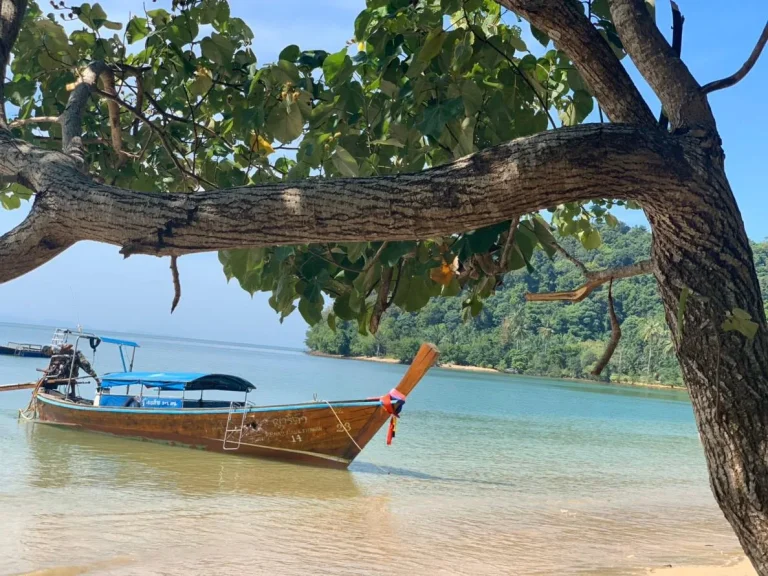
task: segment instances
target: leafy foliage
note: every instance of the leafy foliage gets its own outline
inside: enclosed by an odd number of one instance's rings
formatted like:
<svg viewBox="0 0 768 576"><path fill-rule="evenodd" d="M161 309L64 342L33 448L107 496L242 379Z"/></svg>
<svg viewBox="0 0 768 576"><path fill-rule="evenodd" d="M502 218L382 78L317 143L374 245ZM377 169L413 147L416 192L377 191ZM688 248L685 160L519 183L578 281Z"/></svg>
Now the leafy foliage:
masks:
<svg viewBox="0 0 768 576"><path fill-rule="evenodd" d="M14 53L6 96L18 109L18 120L61 115L82 69L93 61L105 61L114 71L119 101L123 155L111 149L106 97L95 94L83 115L89 170L106 182L151 193L180 192L293 180L310 176L349 177L415 172L488 147L555 127L555 117L564 125L580 124L594 109L594 101L571 62L537 30L535 53L523 42L516 18L491 0L370 0L354 22L354 40L334 53L290 45L281 51L277 62L259 65L250 45L253 35L243 20L232 15L227 0L174 0L172 10L154 9L132 16L127 23L112 22L99 4L70 6L59 0L49 14L31 1ZM219 254L225 273L249 292L271 291L270 304L283 318L297 308L310 325L320 321L327 296L335 300L333 320L355 320L364 333L373 315L393 305L405 311L419 310L434 296L463 293L465 316L477 316L507 269L531 268L535 249L551 250L551 229L537 218L527 218L517 227L511 251L502 251L511 230L509 221L455 237L387 244L372 242L232 250ZM586 248L598 248L602 239L594 224L615 223L610 199L552 207L552 227L563 236L577 236ZM56 123L23 123L14 128L16 135L50 148L60 147L61 131ZM593 1L589 13L601 33L622 52L604 2ZM4 208L17 208L23 193L8 187L0 195Z"/></svg>
<svg viewBox="0 0 768 576"><path fill-rule="evenodd" d="M525 292L561 291L572 289L583 282L580 272L564 259L549 260L539 253L534 258L535 273L513 272L505 277L503 286L488 300L482 312L469 322L462 322L460 298L431 300L417 315L392 311L383 318L379 332L374 336L360 336L350 323L340 323L334 332L322 324L308 330L306 342L310 349L330 354L384 356L410 361L414 342L433 341L441 349L441 362L496 368L517 373L558 377L587 377L602 353L610 334L606 288L580 303L525 303ZM613 296L623 335L618 348L602 376L610 380L656 381L680 385L682 381L654 279L645 276L618 281L613 285ZM564 242L567 249L592 269L626 265L649 256L651 237L644 229L621 226L614 229L603 227L601 231L605 241L598 251L585 251L574 238ZM752 244L764 298L768 295L768 242ZM749 329L749 320L735 310L728 322L732 330Z"/></svg>

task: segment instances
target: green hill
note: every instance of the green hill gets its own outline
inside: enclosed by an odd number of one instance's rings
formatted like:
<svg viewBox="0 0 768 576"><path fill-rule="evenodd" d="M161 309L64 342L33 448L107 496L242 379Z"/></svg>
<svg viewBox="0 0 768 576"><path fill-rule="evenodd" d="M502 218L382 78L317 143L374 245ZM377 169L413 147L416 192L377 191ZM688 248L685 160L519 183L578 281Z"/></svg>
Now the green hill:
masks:
<svg viewBox="0 0 768 576"><path fill-rule="evenodd" d="M607 308L607 287L602 287L581 303L526 303L524 293L570 290L584 284L583 276L573 264L558 256L553 261L539 251L533 260L534 274L523 271L508 274L502 287L487 301L481 314L466 324L462 321L460 297L433 300L417 314L391 309L384 317L377 335L360 336L354 323L340 322L335 333L323 322L307 331L306 345L313 351L346 356L378 356L410 361L422 341L432 341L441 349L441 363L486 367L518 373L554 377L586 377L603 352L610 333L610 323ZM683 384L672 348L654 278L643 276L614 282L613 294L623 336L610 364L603 372L603 379ZM563 247L592 269L626 265L649 257L651 236L644 228L621 225L615 228L602 228L603 245L597 250L587 251L574 239L563 239ZM768 242L752 244L764 299L768 299Z"/></svg>

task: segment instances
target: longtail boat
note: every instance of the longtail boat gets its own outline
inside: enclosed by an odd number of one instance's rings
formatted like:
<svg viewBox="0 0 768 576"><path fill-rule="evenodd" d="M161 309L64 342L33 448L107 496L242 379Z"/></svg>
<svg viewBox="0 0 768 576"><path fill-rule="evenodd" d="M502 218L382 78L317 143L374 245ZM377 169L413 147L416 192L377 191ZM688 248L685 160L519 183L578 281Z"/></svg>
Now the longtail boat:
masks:
<svg viewBox="0 0 768 576"><path fill-rule="evenodd" d="M42 358L50 356L50 354L44 346L32 344L8 342L5 346L0 345L0 355L7 355L19 357L25 357Z"/></svg>
<svg viewBox="0 0 768 576"><path fill-rule="evenodd" d="M438 351L432 344L423 344L398 386L381 397L340 401L316 401L290 405L256 406L248 400L248 394L256 387L240 377L223 374L156 372L133 372L133 363L137 343L73 332L76 353L79 340L88 339L94 349L103 341L119 346L124 371L105 374L93 399L82 398L77 391L78 375L53 381L43 378L38 382L29 406L21 415L42 424L54 425L228 453L267 458L334 468L346 468L386 422L390 420L387 442L391 442L397 420L407 397L437 359ZM241 402L202 398L205 391L232 392L245 394ZM125 359L124 348L133 348L129 369Z"/></svg>

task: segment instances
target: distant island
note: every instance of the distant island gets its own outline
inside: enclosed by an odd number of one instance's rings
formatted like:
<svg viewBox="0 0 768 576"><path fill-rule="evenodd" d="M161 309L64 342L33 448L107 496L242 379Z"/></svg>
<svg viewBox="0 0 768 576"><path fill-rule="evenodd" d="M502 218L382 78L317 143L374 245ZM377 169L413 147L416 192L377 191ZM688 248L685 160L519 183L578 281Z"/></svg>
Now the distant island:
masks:
<svg viewBox="0 0 768 576"><path fill-rule="evenodd" d="M495 295L488 299L480 315L466 324L461 320L461 297L432 299L419 313L406 313L394 308L387 312L376 335L361 336L354 322L337 322L335 333L324 321L308 330L305 343L312 352L327 355L410 362L422 341L431 341L439 346L442 364L459 367L474 367L518 374L563 378L591 378L590 373L603 351L610 334L606 287L579 303L526 303L524 293L570 290L583 283L583 277L573 264L560 257L551 260L539 250L533 259L533 274L524 270L508 274ZM623 335L619 347L601 377L602 381L682 386L682 378L669 336L655 282L651 275L616 281L612 291ZM591 269L598 269L626 265L649 257L652 236L646 228L622 225L601 228L603 243L599 249L587 251L573 238L562 239L563 246ZM768 242L752 244L764 301L768 301Z"/></svg>

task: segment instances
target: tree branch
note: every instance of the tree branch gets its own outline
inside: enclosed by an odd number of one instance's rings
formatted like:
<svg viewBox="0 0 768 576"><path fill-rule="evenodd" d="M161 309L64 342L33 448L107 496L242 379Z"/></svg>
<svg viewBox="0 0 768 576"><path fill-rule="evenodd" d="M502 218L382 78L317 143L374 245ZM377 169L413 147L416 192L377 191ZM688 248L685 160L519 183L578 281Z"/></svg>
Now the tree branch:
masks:
<svg viewBox="0 0 768 576"><path fill-rule="evenodd" d="M181 289L178 266L177 263L177 256L173 255L171 257L170 267L172 274L172 278L174 289L174 297L172 303L171 310L171 314L174 312L180 300L181 296Z"/></svg>
<svg viewBox="0 0 768 576"><path fill-rule="evenodd" d="M726 78L708 83L702 89L702 93L707 94L717 90L724 89L734 85L740 81L751 71L761 54L768 40L768 22L767 22L759 39L749 58L736 73Z"/></svg>
<svg viewBox="0 0 768 576"><path fill-rule="evenodd" d="M647 274L652 272L652 262L649 260L644 260L628 266L597 271L588 271L584 274L588 281L583 285L575 290L569 291L545 293L528 293L524 296L528 302L541 302L566 301L574 303L582 301L597 288L608 282L618 279L627 278Z"/></svg>
<svg viewBox="0 0 768 576"><path fill-rule="evenodd" d="M10 122L9 125L10 128L15 128L20 127L31 124L59 123L59 117L55 116L38 116L24 119L15 119Z"/></svg>
<svg viewBox="0 0 768 576"><path fill-rule="evenodd" d="M684 19L676 2L671 1L671 6L673 22L672 28L673 32L672 49L673 53L679 58L681 57L683 27L684 23ZM662 108L662 110L660 114L659 125L662 130L668 130L669 119Z"/></svg>
<svg viewBox="0 0 768 576"><path fill-rule="evenodd" d="M18 35L27 5L27 0L0 0L0 130L4 130L8 128L7 118L5 110L5 100L4 89L6 68L9 63L12 50Z"/></svg>
<svg viewBox="0 0 768 576"><path fill-rule="evenodd" d="M619 343L622 334L621 329L615 310L614 301L612 295L612 288L613 280L609 282L608 299L608 306L611 325L611 336L608 344L602 356L591 373L595 376L599 376L608 364Z"/></svg>
<svg viewBox="0 0 768 576"><path fill-rule="evenodd" d="M611 0L610 9L614 24L624 47L639 71L660 99L662 107L668 116L673 130L703 129L710 130L715 128L715 121L706 99L701 92L700 86L681 59L675 53L661 33L649 13L644 0Z"/></svg>
<svg viewBox="0 0 768 576"><path fill-rule="evenodd" d="M646 102L611 48L584 14L577 1L543 2L539 0L495 0L500 4L522 16L537 28L547 33L557 46L569 56L610 120L615 123L626 123L644 126L656 125L656 120Z"/></svg>
<svg viewBox="0 0 768 576"><path fill-rule="evenodd" d="M159 138L171 160L176 168L182 175L193 179L199 183L208 185L210 187L215 188L215 184L202 177L195 174L183 166L177 156L175 148L164 130L156 125L137 108L133 106L116 96L96 89L95 92L132 113L134 116L144 122L151 131Z"/></svg>
<svg viewBox="0 0 768 576"><path fill-rule="evenodd" d="M147 194L100 184L78 170L74 159L56 151L42 150L20 140L0 137L0 176L13 176L37 193L30 217L46 216L49 226L31 228L40 246L19 248L14 240L15 231L0 237L0 283L11 279L53 257L42 239L54 235L60 247L86 239L121 246L123 254L175 255L259 245L427 239L473 230L565 202L590 199L610 191L611 197L645 203L689 202L694 200L695 168L705 160L697 141L627 125L597 124L549 131L503 144L423 172L380 177L325 179L311 178L304 180L186 194Z"/></svg>
<svg viewBox="0 0 768 576"><path fill-rule="evenodd" d="M85 160L85 152L82 140L82 115L92 92L100 92L97 87L97 80L101 79L105 89L104 93L115 96L114 79L114 74L107 64L100 60L91 64L83 70L81 77L75 85L65 109L59 119L62 129L62 143L64 152L72 156L82 165ZM112 146L116 153L118 166L123 163L122 140L118 106L114 101L108 101L108 105Z"/></svg>
<svg viewBox="0 0 768 576"><path fill-rule="evenodd" d="M381 277L381 282L378 289L376 302L374 306L369 324L369 331L373 334L377 333L380 323L381 317L387 309L389 305L388 299L389 293L389 288L391 283L393 272L393 268L386 267L382 270Z"/></svg>

